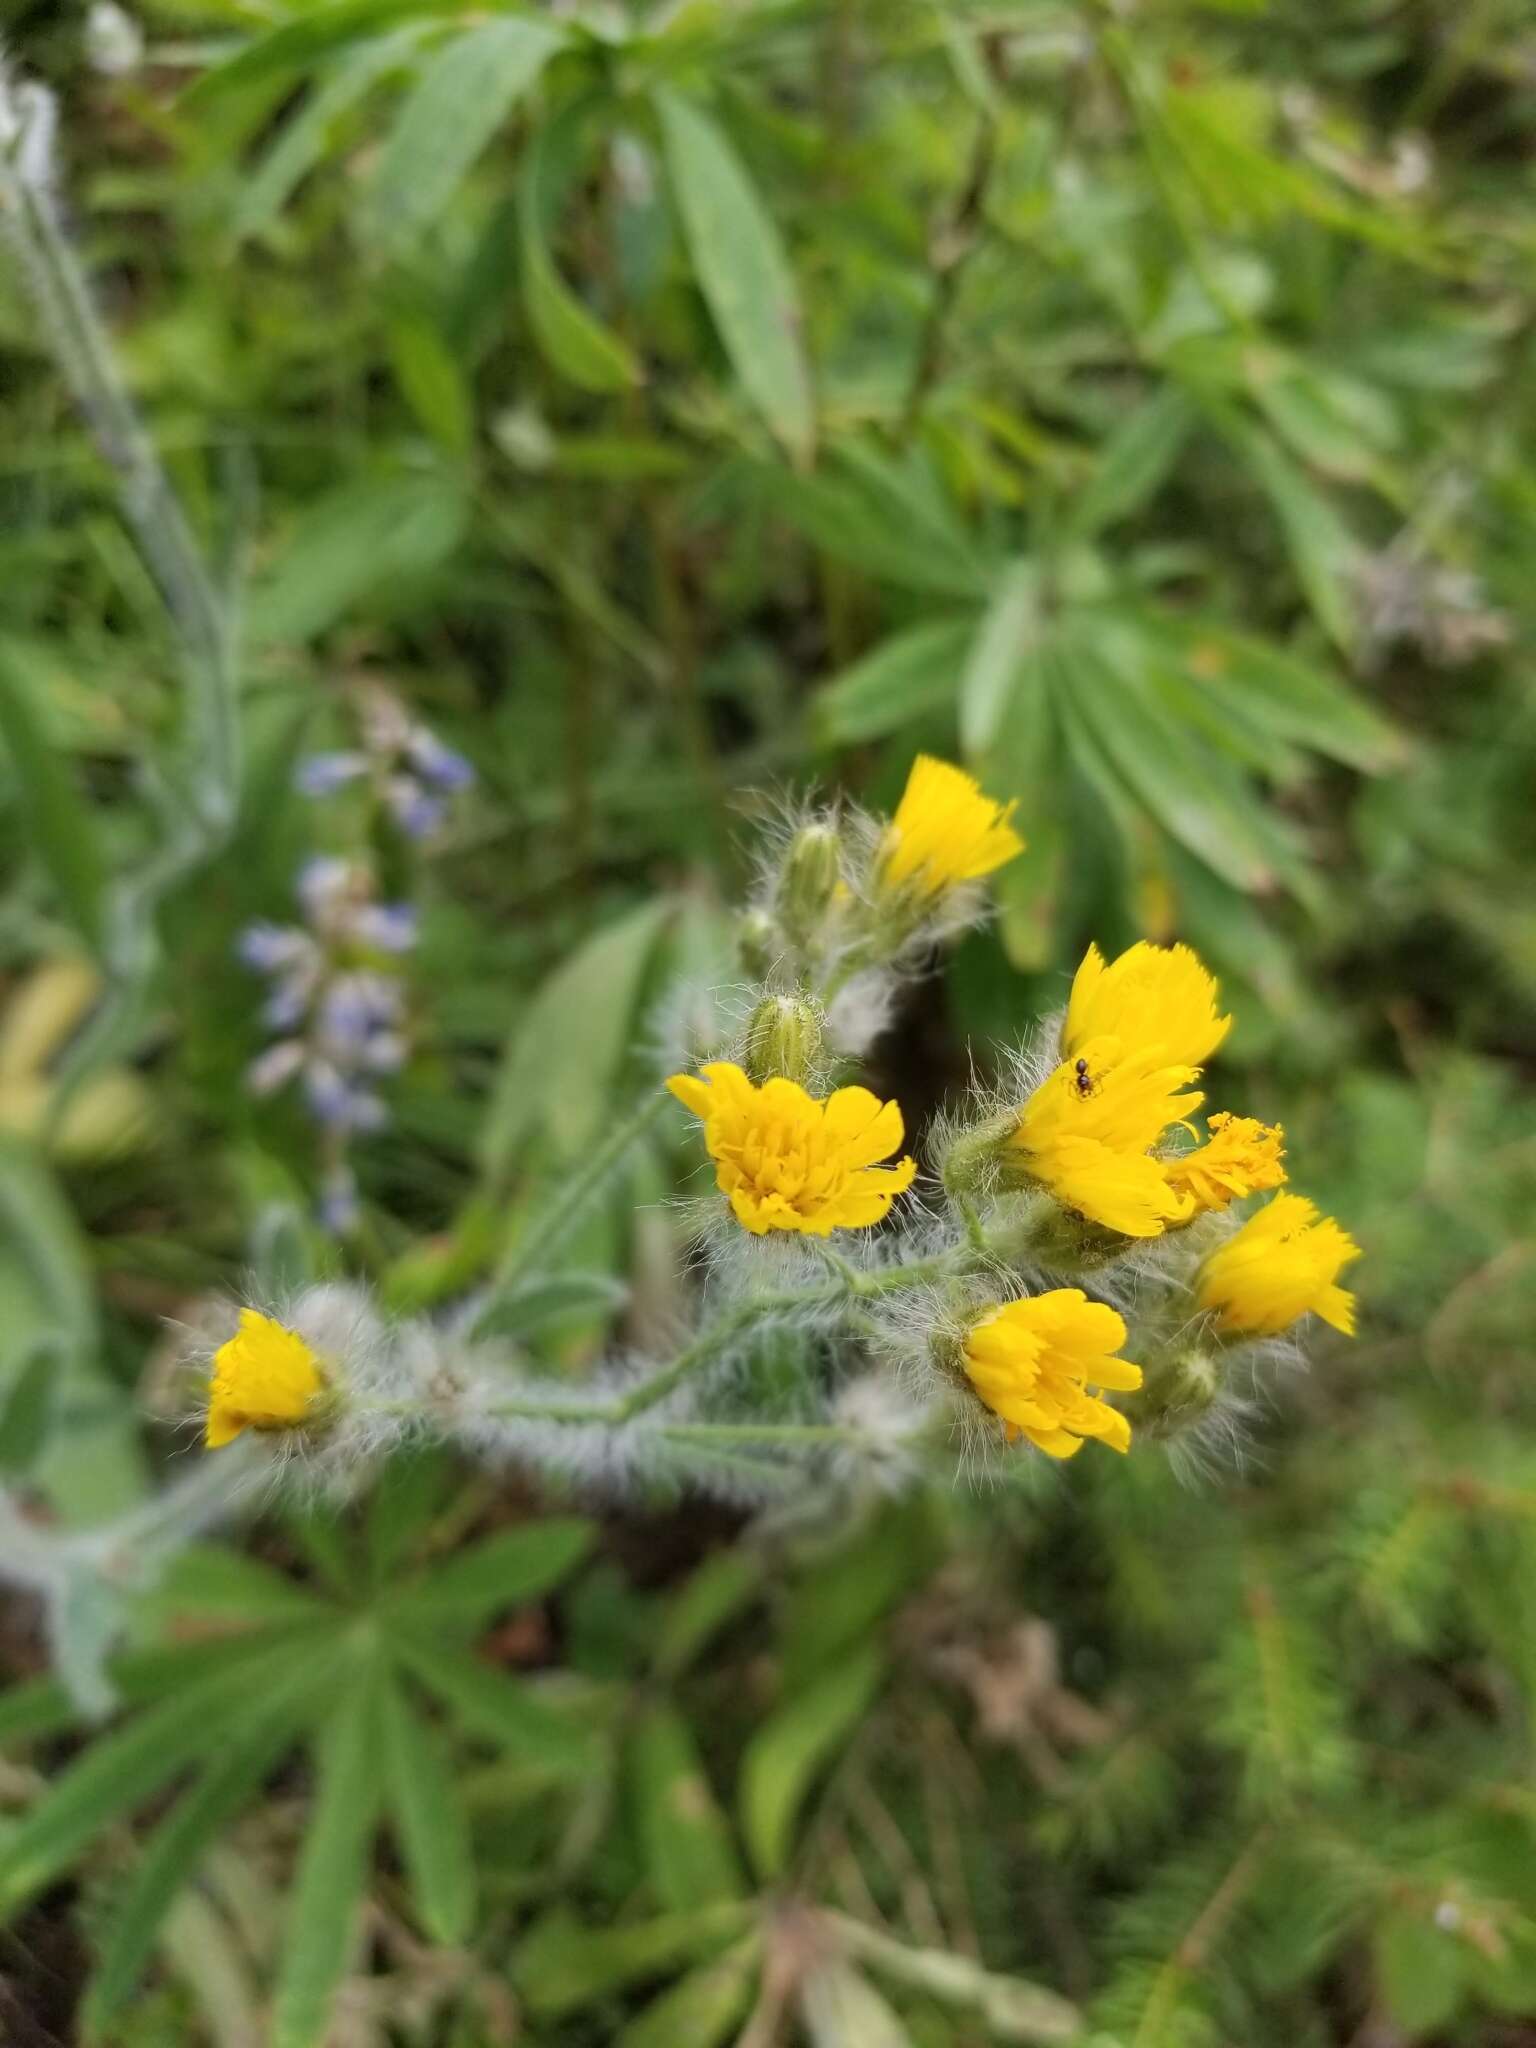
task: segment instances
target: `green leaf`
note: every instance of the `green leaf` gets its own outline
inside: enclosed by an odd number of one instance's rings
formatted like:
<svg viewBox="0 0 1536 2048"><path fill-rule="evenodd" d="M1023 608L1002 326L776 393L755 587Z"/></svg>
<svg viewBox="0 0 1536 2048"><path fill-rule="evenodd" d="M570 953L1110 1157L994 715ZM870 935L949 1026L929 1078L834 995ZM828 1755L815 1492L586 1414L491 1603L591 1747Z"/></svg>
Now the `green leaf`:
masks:
<svg viewBox="0 0 1536 2048"><path fill-rule="evenodd" d="M518 195L520 259L523 299L536 341L552 369L583 389L606 394L638 386L644 381L644 370L629 348L577 299L558 274L547 244L547 224L553 210L554 196L587 109L585 102L575 102L531 140L527 153Z"/></svg>
<svg viewBox="0 0 1536 2048"><path fill-rule="evenodd" d="M743 1760L740 1783L741 1824L753 1864L760 1877L770 1881L784 1874L796 1818L813 1780L852 1731L874 1699L884 1676L884 1658L876 1645L867 1644L845 1656L765 1721L749 1742Z"/></svg>
<svg viewBox="0 0 1536 2048"><path fill-rule="evenodd" d="M548 1517L493 1534L461 1552L390 1602L390 1613L408 1623L438 1625L461 1633L480 1628L495 1613L541 1596L565 1579L591 1550L597 1533L592 1521L573 1517Z"/></svg>
<svg viewBox="0 0 1536 2048"><path fill-rule="evenodd" d="M0 1920L6 1919L68 1866L76 1854L111 1821L147 1802L188 1760L240 1736L254 1708L298 1661L311 1665L314 1651L289 1645L195 1678L112 1734L98 1737L48 1790L0 1849Z"/></svg>
<svg viewBox="0 0 1536 2048"><path fill-rule="evenodd" d="M456 1946L467 1939L475 1921L476 1879L466 1814L446 1747L436 1730L428 1725L396 1684L387 1685L382 1700L383 1730L382 1760L391 1811L419 1920L427 1933L437 1942Z"/></svg>
<svg viewBox="0 0 1536 2048"><path fill-rule="evenodd" d="M364 598L431 572L454 550L462 534L468 507L461 484L448 476L376 476L342 486L311 505L300 518L263 579L253 588L248 613L249 637L260 646L312 638L338 621Z"/></svg>
<svg viewBox="0 0 1536 2048"><path fill-rule="evenodd" d="M1189 396L1170 383L1136 408L1105 442L1089 484L1074 501L1069 512L1068 531L1077 542L1088 540L1105 527L1141 509L1163 484L1185 446L1196 418Z"/></svg>
<svg viewBox="0 0 1536 2048"><path fill-rule="evenodd" d="M717 1632L757 1596L763 1585L763 1564L746 1549L724 1550L702 1563L682 1587L670 1596L655 1640L654 1667L660 1676L674 1680L692 1665Z"/></svg>
<svg viewBox="0 0 1536 2048"><path fill-rule="evenodd" d="M1347 578L1359 549L1343 519L1271 434L1245 420L1233 407L1211 403L1207 409L1252 478L1268 498L1280 525L1298 577L1317 621L1340 648L1347 652L1354 638L1355 625Z"/></svg>
<svg viewBox="0 0 1536 2048"><path fill-rule="evenodd" d="M584 1928L566 1906L555 1907L532 1927L513 1956L513 1984L535 2015L554 2017L588 2006L614 1991L661 1975L678 1965L721 1947L743 1932L757 1909L748 1902L722 1902L702 1909L631 1924L594 1929Z"/></svg>
<svg viewBox="0 0 1536 2048"><path fill-rule="evenodd" d="M987 752L1006 718L1011 700L1041 631L1038 571L1027 561L1011 564L1001 578L967 653L959 685L959 721L962 750L969 760Z"/></svg>
<svg viewBox="0 0 1536 2048"><path fill-rule="evenodd" d="M297 186L331 146L344 116L389 72L407 63L419 42L420 30L412 27L369 42L344 56L284 125L274 142L241 186L232 222L234 236L242 238L264 231L278 215Z"/></svg>
<svg viewBox="0 0 1536 2048"><path fill-rule="evenodd" d="M631 1292L625 1283L608 1273L574 1271L534 1277L510 1290L495 1292L483 1313L476 1317L476 1334L520 1338L534 1333L551 1323L575 1316L611 1318L625 1305Z"/></svg>
<svg viewBox="0 0 1536 2048"><path fill-rule="evenodd" d="M769 426L800 466L808 467L814 453L816 420L802 338L804 323L793 276L775 225L727 137L707 113L671 90L656 94L672 188L698 281L737 376Z"/></svg>
<svg viewBox="0 0 1536 2048"><path fill-rule="evenodd" d="M285 1943L273 2000L272 2048L320 2048L327 2035L332 2002L350 1962L360 1906L368 1878L368 1854L379 1810L378 1671L371 1665L357 1673L332 1712L319 1756L309 1819L291 1899Z"/></svg>
<svg viewBox="0 0 1536 2048"><path fill-rule="evenodd" d="M691 1970L629 2022L618 2038L618 2048L722 2048L727 2039L734 2039L750 2002L761 1951L761 1939L755 1932L719 1958Z"/></svg>
<svg viewBox="0 0 1536 2048"><path fill-rule="evenodd" d="M265 1699L254 1720L243 1725L239 1741L226 1746L153 1834L110 1921L85 2006L86 2032L97 2034L131 1997L177 1895L193 1878L212 1843L254 1797L267 1775L296 1740L305 1694L313 1689L314 1673L309 1669Z"/></svg>
<svg viewBox="0 0 1536 2048"><path fill-rule="evenodd" d="M673 1707L657 1703L642 1714L631 1735L629 1759L634 1808L647 1874L657 1905L680 1912L743 1894L743 1878L726 1822L712 1794L697 1745L686 1721Z"/></svg>
<svg viewBox="0 0 1536 2048"><path fill-rule="evenodd" d="M1424 1913L1402 1909L1390 1912L1377 1929L1374 1944L1374 1963L1383 2003L1394 2024L1416 2038L1438 2032L1454 2019L1463 2003L1463 1963L1457 1938L1438 1929Z"/></svg>
<svg viewBox="0 0 1536 2048"><path fill-rule="evenodd" d="M23 1364L9 1390L0 1390L0 1474L21 1474L29 1470L45 1446L59 1406L61 1356L57 1342L45 1336L33 1341L32 1354Z"/></svg>
<svg viewBox="0 0 1536 2048"><path fill-rule="evenodd" d="M375 1586L387 1583L408 1553L423 1536L442 1507L456 1472L452 1456L440 1446L411 1447L392 1457L375 1488L368 1509L365 1537L370 1577Z"/></svg>
<svg viewBox="0 0 1536 2048"><path fill-rule="evenodd" d="M445 209L462 178L565 38L559 29L531 19L491 20L456 36L433 53L386 140L364 201L360 222L364 239L381 255L394 259L405 253Z"/></svg>
<svg viewBox="0 0 1536 2048"><path fill-rule="evenodd" d="M592 935L552 973L530 1004L507 1049L486 1120L483 1159L490 1173L502 1173L530 1134L542 1126L562 1159L574 1158L595 1141L609 1115L614 1084L630 1047L637 1004L658 940L675 911L671 903L652 900Z"/></svg>
<svg viewBox="0 0 1536 2048"><path fill-rule="evenodd" d="M932 621L895 633L823 687L813 705L819 737L828 745L850 744L883 735L949 707L955 700L961 674L976 635L976 617L970 614Z"/></svg>
<svg viewBox="0 0 1536 2048"><path fill-rule="evenodd" d="M294 18L250 42L223 63L213 65L195 77L182 97L187 106L224 96L286 72L307 70L328 52L379 33L407 20L429 21L435 17L462 13L461 0L330 0L328 5L307 7Z"/></svg>
<svg viewBox="0 0 1536 2048"><path fill-rule="evenodd" d="M1166 831L1236 887L1259 891L1272 886L1275 877L1254 825L1256 804L1217 759L1188 733L1175 731L1132 681L1080 640L1062 651L1063 702L1120 778Z"/></svg>
<svg viewBox="0 0 1536 2048"><path fill-rule="evenodd" d="M1381 773L1405 762L1405 741L1373 707L1328 670L1280 646L1209 619L1167 617L1151 628L1162 635L1172 658L1179 661L1193 682L1218 703L1230 699L1274 735L1369 773Z"/></svg>
<svg viewBox="0 0 1536 2048"><path fill-rule="evenodd" d="M533 1695L529 1688L463 1652L446 1648L440 1641L401 1635L394 1646L416 1679L448 1707L465 1728L557 1778L582 1778L594 1768L595 1746L591 1733Z"/></svg>
<svg viewBox="0 0 1536 2048"><path fill-rule="evenodd" d="M401 318L391 322L388 332L391 363L403 396L426 431L453 453L464 455L473 444L475 419L473 395L463 369L440 335L425 322Z"/></svg>
<svg viewBox="0 0 1536 2048"><path fill-rule="evenodd" d="M0 735L11 758L11 791L21 816L26 840L49 873L65 913L94 950L103 939L106 872L91 811L75 785L69 756L50 729L37 683L30 679L22 651L15 645L0 640Z"/></svg>
<svg viewBox="0 0 1536 2048"><path fill-rule="evenodd" d="M256 1624L287 1621L325 1623L336 1611L299 1583L253 1557L216 1545L193 1544L182 1549L170 1562L148 1601L151 1611L163 1617L174 1628L178 1620L215 1618Z"/></svg>
<svg viewBox="0 0 1536 2048"><path fill-rule="evenodd" d="M991 595L992 569L978 552L937 483L914 457L902 464L849 443L838 450L838 471L823 470L812 478L765 465L754 471L772 505L829 553L899 587L956 598L983 600Z"/></svg>

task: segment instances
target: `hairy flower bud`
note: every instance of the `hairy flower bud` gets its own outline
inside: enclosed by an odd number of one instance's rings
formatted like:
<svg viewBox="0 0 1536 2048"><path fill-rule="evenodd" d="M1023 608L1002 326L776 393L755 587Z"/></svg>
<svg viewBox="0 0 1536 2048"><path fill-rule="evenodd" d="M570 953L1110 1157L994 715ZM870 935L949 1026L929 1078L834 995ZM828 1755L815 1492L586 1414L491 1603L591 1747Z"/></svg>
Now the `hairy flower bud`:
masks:
<svg viewBox="0 0 1536 2048"><path fill-rule="evenodd" d="M827 821L816 821L803 826L790 841L776 890L776 908L784 931L797 946L810 947L836 901L842 878L842 842L836 827Z"/></svg>
<svg viewBox="0 0 1536 2048"><path fill-rule="evenodd" d="M1153 1439L1168 1440L1195 1428L1211 1414L1222 1398L1225 1376L1223 1359L1219 1350L1186 1343L1161 1357L1147 1361L1144 1388L1130 1409L1137 1428Z"/></svg>
<svg viewBox="0 0 1536 2048"><path fill-rule="evenodd" d="M757 1004L746 1025L743 1065L748 1076L757 1086L778 1075L806 1086L817 1070L823 1042L823 1027L820 1007L799 996L767 995Z"/></svg>
<svg viewBox="0 0 1536 2048"><path fill-rule="evenodd" d="M747 972L756 978L761 978L771 971L784 948L784 935L776 919L764 909L753 907L742 912L737 931L737 944L742 963Z"/></svg>

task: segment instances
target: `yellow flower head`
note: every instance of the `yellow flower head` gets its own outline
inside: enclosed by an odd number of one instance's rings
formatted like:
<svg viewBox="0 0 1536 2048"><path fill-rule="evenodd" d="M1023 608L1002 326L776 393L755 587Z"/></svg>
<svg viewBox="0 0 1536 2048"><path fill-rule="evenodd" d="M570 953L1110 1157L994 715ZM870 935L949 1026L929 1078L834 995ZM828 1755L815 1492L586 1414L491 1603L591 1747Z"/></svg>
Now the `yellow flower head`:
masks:
<svg viewBox="0 0 1536 2048"><path fill-rule="evenodd" d="M248 1428L273 1431L301 1425L325 1385L315 1353L303 1338L255 1309L243 1308L237 1333L214 1353L204 1441L209 1449L224 1446Z"/></svg>
<svg viewBox="0 0 1536 2048"><path fill-rule="evenodd" d="M777 1229L825 1236L836 1228L863 1228L883 1220L893 1199L911 1184L917 1169L910 1157L890 1168L876 1165L899 1148L905 1132L900 1108L860 1087L844 1087L822 1102L785 1077L770 1078L759 1088L733 1063L710 1063L697 1075L674 1075L665 1085L703 1123L706 1146L716 1166L717 1184L744 1228L758 1236Z"/></svg>
<svg viewBox="0 0 1536 2048"><path fill-rule="evenodd" d="M1061 1062L1024 1105L1012 1140L1029 1175L1050 1188L1064 1205L1106 1228L1134 1237L1158 1236L1170 1222L1187 1220L1195 1211L1192 1195L1171 1185L1166 1163L1146 1155L1169 1125L1190 1117L1204 1099L1198 1092L1181 1092L1197 1077L1194 1066L1167 1064L1160 1047L1128 1052L1117 1037L1107 1036L1085 1041L1074 1058Z"/></svg>
<svg viewBox="0 0 1536 2048"><path fill-rule="evenodd" d="M1315 1204L1298 1194L1280 1193L1205 1261L1196 1283L1200 1306L1218 1315L1221 1329L1240 1334L1274 1335L1306 1313L1314 1313L1347 1335L1354 1334L1354 1296L1336 1284L1338 1273L1360 1255L1360 1249L1335 1220L1319 1216Z"/></svg>
<svg viewBox="0 0 1536 2048"><path fill-rule="evenodd" d="M1285 1183L1283 1128L1223 1112L1210 1116L1207 1143L1166 1164L1168 1184L1177 1192L1192 1195L1198 1214L1226 1207L1232 1201Z"/></svg>
<svg viewBox="0 0 1536 2048"><path fill-rule="evenodd" d="M1001 805L984 794L975 779L953 765L923 754L914 761L907 784L883 842L878 863L878 880L890 889L908 888L923 897L936 895L953 886L985 877L1024 850L1025 842L1009 823L1016 804Z"/></svg>
<svg viewBox="0 0 1536 2048"><path fill-rule="evenodd" d="M1135 1390L1143 1384L1140 1367L1113 1355L1126 1340L1126 1324L1113 1308L1088 1300L1080 1289L1066 1288L1010 1303L970 1328L963 1347L963 1365L980 1399L1002 1418L1010 1442L1022 1434L1041 1450L1058 1459L1074 1456L1085 1438L1094 1436L1120 1452L1128 1450L1132 1434L1126 1417L1088 1389Z"/></svg>
<svg viewBox="0 0 1536 2048"><path fill-rule="evenodd" d="M1062 1041L1063 1056L1074 1057L1095 1037L1117 1036L1127 1047L1159 1048L1165 1061L1197 1067L1204 1063L1224 1040L1233 1019L1217 1015L1218 984L1191 948L1181 945L1165 948L1140 941L1108 965L1096 945L1090 947L1074 979Z"/></svg>

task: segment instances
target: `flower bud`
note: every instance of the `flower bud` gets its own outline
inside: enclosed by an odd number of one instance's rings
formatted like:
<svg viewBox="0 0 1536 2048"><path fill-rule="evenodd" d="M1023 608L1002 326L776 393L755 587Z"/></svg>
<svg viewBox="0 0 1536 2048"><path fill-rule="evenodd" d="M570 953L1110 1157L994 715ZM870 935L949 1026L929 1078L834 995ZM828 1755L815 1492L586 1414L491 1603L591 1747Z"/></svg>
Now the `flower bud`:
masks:
<svg viewBox="0 0 1536 2048"><path fill-rule="evenodd" d="M775 903L784 931L798 947L808 947L815 939L835 902L842 877L842 842L834 825L820 820L803 826L790 842L778 882Z"/></svg>
<svg viewBox="0 0 1536 2048"><path fill-rule="evenodd" d="M776 919L765 909L755 907L744 910L738 923L737 938L738 951L745 970L755 978L761 979L771 971L784 949L784 936Z"/></svg>
<svg viewBox="0 0 1536 2048"><path fill-rule="evenodd" d="M1131 1410L1137 1427L1150 1437L1165 1440L1178 1436L1200 1424L1219 1404L1223 1392L1224 1362L1219 1351L1187 1343L1160 1358L1148 1361L1143 1391Z"/></svg>
<svg viewBox="0 0 1536 2048"><path fill-rule="evenodd" d="M1011 1148L1009 1142L1017 1126L1017 1116L1009 1111L956 1133L939 1161L943 1188L953 1197L984 1195L999 1191L1003 1185Z"/></svg>
<svg viewBox="0 0 1536 2048"><path fill-rule="evenodd" d="M820 1059L823 1040L822 1018L819 1006L799 996L767 995L758 1003L746 1025L743 1068L756 1087L775 1077L785 1077L803 1086L812 1079Z"/></svg>

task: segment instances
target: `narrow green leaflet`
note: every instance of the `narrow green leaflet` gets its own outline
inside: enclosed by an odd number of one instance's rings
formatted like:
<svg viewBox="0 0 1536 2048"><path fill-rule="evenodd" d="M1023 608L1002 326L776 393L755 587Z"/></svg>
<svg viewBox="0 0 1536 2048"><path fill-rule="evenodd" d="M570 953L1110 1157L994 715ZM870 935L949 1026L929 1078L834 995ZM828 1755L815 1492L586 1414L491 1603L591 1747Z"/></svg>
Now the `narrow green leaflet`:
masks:
<svg viewBox="0 0 1536 2048"><path fill-rule="evenodd" d="M10 757L11 792L21 814L26 840L48 871L65 912L89 944L97 947L102 936L105 871L92 812L75 785L70 757L51 732L21 649L0 641L0 739Z"/></svg>
<svg viewBox="0 0 1536 2048"><path fill-rule="evenodd" d="M1134 410L1103 444L1091 481L1074 501L1069 516L1069 529L1074 539L1088 540L1105 527L1141 509L1164 483L1182 452L1197 416L1190 398L1174 384L1168 384Z"/></svg>
<svg viewBox="0 0 1536 2048"><path fill-rule="evenodd" d="M318 1760L317 1779L289 1912L287 1935L274 1998L272 2048L320 2048L326 2037L331 2004L350 1960L357 1919L368 1876L368 1854L377 1818L379 1793L377 1669L371 1665L359 1671L333 1711Z"/></svg>
<svg viewBox="0 0 1536 2048"><path fill-rule="evenodd" d="M757 1909L750 1902L720 1902L702 1909L629 1924L593 1929L583 1926L566 1907L556 1907L531 1928L514 1955L513 1983L534 2013L554 2017L580 2008L611 1992L661 1975L671 1968L717 1950L741 1934Z"/></svg>
<svg viewBox="0 0 1536 2048"><path fill-rule="evenodd" d="M630 1738L629 1763L634 1812L650 1886L657 1904L666 1909L682 1911L741 1895L744 1883L730 1832L709 1785L698 1746L686 1721L673 1707L659 1702L642 1713Z"/></svg>
<svg viewBox="0 0 1536 2048"><path fill-rule="evenodd" d="M44 1337L34 1342L30 1355L8 1388L0 1388L0 1475L26 1472L37 1458L47 1440L57 1412L61 1380L59 1347L54 1340Z"/></svg>
<svg viewBox="0 0 1536 2048"><path fill-rule="evenodd" d="M388 135L364 199L360 220L363 239L384 257L404 254L445 209L461 179L564 40L559 29L534 20L511 18L489 21L458 35L433 53Z"/></svg>
<svg viewBox="0 0 1536 2048"><path fill-rule="evenodd" d="M597 1533L594 1523L577 1517L546 1517L497 1533L465 1549L391 1601L391 1612L402 1619L467 1633L483 1625L494 1613L543 1595L565 1579L590 1552Z"/></svg>
<svg viewBox="0 0 1536 2048"><path fill-rule="evenodd" d="M743 1760L740 1789L741 1824L754 1867L763 1879L780 1877L787 1864L796 1818L813 1781L868 1709L884 1677L884 1659L878 1647L868 1644L842 1658L765 1721L752 1737Z"/></svg>
<svg viewBox="0 0 1536 2048"><path fill-rule="evenodd" d="M571 155L586 108L578 101L535 135L529 144L518 191L519 249L523 300L536 341L552 369L583 389L600 393L621 391L644 382L643 367L627 346L576 297L559 274L548 246L547 226L561 182L560 174Z"/></svg>
<svg viewBox="0 0 1536 2048"><path fill-rule="evenodd" d="M295 1655L311 1662L312 1652L289 1649L285 1655L249 1658L193 1680L110 1735L99 1737L46 1792L0 1849L0 1919L7 1918L70 1863L79 1850L113 1820L145 1803L188 1761L235 1738L268 1688L293 1669Z"/></svg>
<svg viewBox="0 0 1536 2048"><path fill-rule="evenodd" d="M1319 623L1338 647L1347 652L1354 638L1355 625L1347 581L1349 569L1358 552L1357 542L1338 513L1271 433L1248 422L1235 408L1223 404L1208 406L1214 420L1248 474L1268 498L1278 520L1299 581Z"/></svg>
<svg viewBox="0 0 1536 2048"><path fill-rule="evenodd" d="M719 2048L734 2039L752 1998L762 1943L755 1932L715 1960L692 1969L642 2011L618 2036L618 2048L691 2048Z"/></svg>
<svg viewBox="0 0 1536 2048"><path fill-rule="evenodd" d="M830 745L850 744L884 735L950 706L955 700L959 679L976 635L976 616L969 614L931 621L895 633L825 685L816 698L812 712L819 737Z"/></svg>
<svg viewBox="0 0 1536 2048"><path fill-rule="evenodd" d="M1007 715L1012 698L1041 632L1038 573L1031 563L1020 560L1004 572L967 653L959 684L959 719L962 750L969 760L984 754L992 744Z"/></svg>
<svg viewBox="0 0 1536 2048"><path fill-rule="evenodd" d="M846 1962L831 1958L810 1971L801 1990L801 2008L810 2048L845 2048L857 2042L859 2048L913 2048L912 2038L882 1995Z"/></svg>
<svg viewBox="0 0 1536 2048"><path fill-rule="evenodd" d="M670 1596L656 1636L654 1658L657 1674L674 1679L693 1664L717 1633L756 1597L762 1588L764 1568L760 1560L744 1549L723 1549L704 1561L681 1588Z"/></svg>
<svg viewBox="0 0 1536 2048"><path fill-rule="evenodd" d="M382 475L346 483L312 503L295 523L286 542L250 598L247 624L252 641L266 646L313 637L327 629L363 599L376 592L392 593L397 584L433 571L453 551L462 534L468 508L462 485L450 476Z"/></svg>
<svg viewBox="0 0 1536 2048"><path fill-rule="evenodd" d="M85 2007L87 2033L98 2033L131 1997L179 1892L193 1877L211 1845L256 1794L266 1776L296 1739L313 1678L312 1669L270 1692L253 1721L211 1761L196 1784L183 1795L150 1840L111 1918Z"/></svg>
<svg viewBox="0 0 1536 2048"><path fill-rule="evenodd" d="M475 1870L467 1818L446 1747L437 1730L428 1724L396 1683L387 1683L382 1697L382 1753L389 1808L421 1924L434 1941L455 1946L468 1938L474 1923L476 1900Z"/></svg>
<svg viewBox="0 0 1536 2048"><path fill-rule="evenodd" d="M510 1042L492 1098L483 1142L485 1163L492 1172L503 1171L522 1143L541 1126L562 1158L572 1158L597 1139L610 1112L612 1090L628 1051L636 1006L657 944L676 907L665 901L646 903L589 937L542 985Z"/></svg>
<svg viewBox="0 0 1536 2048"><path fill-rule="evenodd" d="M427 21L463 13L461 0L331 0L331 4L308 6L294 18L250 42L223 63L215 65L194 78L183 97L189 105L237 91L282 73L307 70L317 58L411 20Z"/></svg>
<svg viewBox="0 0 1536 2048"><path fill-rule="evenodd" d="M774 222L729 140L711 116L677 93L665 89L656 96L671 183L697 278L737 376L765 420L799 466L808 466L814 454L816 419L803 342L804 320L793 276Z"/></svg>
<svg viewBox="0 0 1536 2048"><path fill-rule="evenodd" d="M464 1652L446 1648L439 1640L403 1635L397 1641L398 1654L416 1679L445 1705L469 1731L514 1753L518 1758L556 1778L580 1777L591 1771L596 1753L593 1737L587 1729L533 1695L527 1687Z"/></svg>
<svg viewBox="0 0 1536 2048"><path fill-rule="evenodd" d="M281 129L273 143L243 184L234 214L233 229L238 238L264 231L282 210L294 191L330 148L344 117L367 96L372 87L396 68L408 63L419 41L419 29L410 28L370 41L345 54Z"/></svg>

